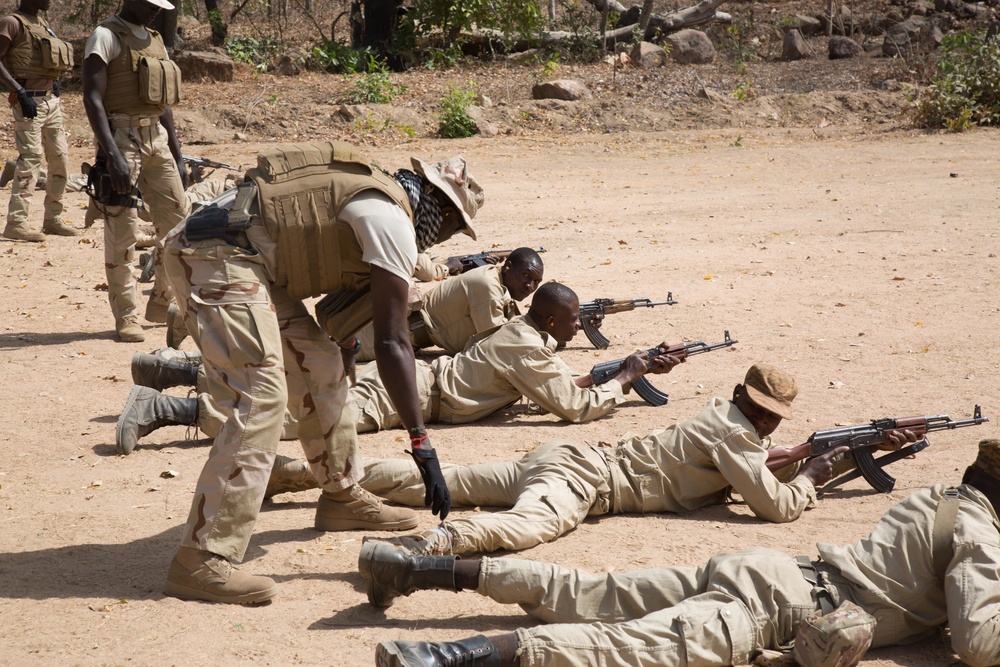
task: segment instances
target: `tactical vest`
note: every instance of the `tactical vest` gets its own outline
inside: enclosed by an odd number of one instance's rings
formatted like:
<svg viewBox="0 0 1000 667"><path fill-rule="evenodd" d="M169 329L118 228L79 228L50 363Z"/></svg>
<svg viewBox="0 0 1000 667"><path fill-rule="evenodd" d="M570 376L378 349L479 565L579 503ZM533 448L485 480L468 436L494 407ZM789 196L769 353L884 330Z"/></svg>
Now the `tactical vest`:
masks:
<svg viewBox="0 0 1000 667"><path fill-rule="evenodd" d="M103 22L101 26L115 33L123 41L122 53L107 66L107 88L104 99L104 105L107 113L158 117L164 113L167 106L175 104L181 100L181 73L176 64L169 60L162 39L157 31L148 28L146 40L138 40L129 28L113 17Z"/></svg>
<svg viewBox="0 0 1000 667"><path fill-rule="evenodd" d="M38 17L38 24L29 21L27 17L16 12L11 15L21 24L23 31L22 37L14 44L12 44L3 60L5 66L15 79L58 79L61 73L72 68L74 63L72 45L59 39L51 32L45 19Z"/></svg>
<svg viewBox="0 0 1000 667"><path fill-rule="evenodd" d="M338 219L341 209L355 195L370 189L383 193L402 208L413 222L413 214L408 197L391 176L374 167L349 144L342 142L279 145L259 155L257 167L248 171L246 177L256 183L261 222L268 236L277 244L276 283L285 286L291 296L301 299L344 290L358 291L368 287L370 280L370 266L362 260L362 249L351 227Z"/></svg>

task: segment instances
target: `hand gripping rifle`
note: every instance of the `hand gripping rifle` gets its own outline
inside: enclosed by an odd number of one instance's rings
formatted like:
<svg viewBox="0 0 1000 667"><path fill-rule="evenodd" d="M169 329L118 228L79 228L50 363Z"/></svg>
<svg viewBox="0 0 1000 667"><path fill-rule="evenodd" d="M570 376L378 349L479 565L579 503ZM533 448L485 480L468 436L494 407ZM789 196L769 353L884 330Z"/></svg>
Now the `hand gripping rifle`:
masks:
<svg viewBox="0 0 1000 667"><path fill-rule="evenodd" d="M461 273L480 267L504 262L513 250L511 249L502 250L486 251L479 253L449 257L447 262L457 261L461 267ZM545 253L546 250L543 246L535 250L539 253Z"/></svg>
<svg viewBox="0 0 1000 667"><path fill-rule="evenodd" d="M871 447L883 443L886 430L910 430L919 435L938 430L953 429L977 425L988 422L988 418L982 417L980 405L975 405L973 418L962 420L952 420L948 415L920 416L901 418L886 418L873 420L868 424L836 428L813 433L806 443L792 448L775 448L768 451L767 467L774 471L800 460L823 454L838 447L849 446L858 469L847 474L823 488L828 489L861 475L876 490L887 494L894 489L895 479L882 470L886 465L925 449L929 444L926 439L875 459Z"/></svg>
<svg viewBox="0 0 1000 667"><path fill-rule="evenodd" d="M622 299L600 298L580 304L580 317L584 333L593 345L599 349L605 349L609 346L610 340L604 336L591 322L592 318L597 315L605 315L631 311L638 307L653 307L661 305L673 305L677 303L672 296L672 292L668 292L667 301L653 302L648 298Z"/></svg>
<svg viewBox="0 0 1000 667"><path fill-rule="evenodd" d="M739 341L731 339L727 329L724 333L724 341L710 345L700 341L670 346L664 350L658 347L647 350L648 358L648 367L652 366L653 358L665 354L676 356L682 359L698 354L709 352L736 344ZM649 404L655 406L665 405L668 401L668 394L659 391L644 376L638 378L631 383L633 388L639 396ZM616 377L619 373L625 358L598 364L593 367L590 374L594 385L602 384Z"/></svg>

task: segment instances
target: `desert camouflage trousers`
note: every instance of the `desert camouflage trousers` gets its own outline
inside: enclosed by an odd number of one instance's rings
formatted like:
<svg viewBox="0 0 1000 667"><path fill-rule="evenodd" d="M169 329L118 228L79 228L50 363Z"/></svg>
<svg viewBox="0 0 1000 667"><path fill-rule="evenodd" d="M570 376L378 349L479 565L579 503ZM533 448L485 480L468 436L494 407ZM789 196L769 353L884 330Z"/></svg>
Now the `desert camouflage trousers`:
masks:
<svg viewBox="0 0 1000 667"><path fill-rule="evenodd" d="M37 116L33 119L26 119L21 112L20 105L16 103L12 106L14 118L15 143L19 154L12 182L7 221L11 225L19 225L27 222L31 201L43 162L43 153L48 165L43 221L56 221L63 212L63 196L66 188L68 172L68 146L63 127L63 116L60 99L50 93L43 98L35 98L37 106Z"/></svg>
<svg viewBox="0 0 1000 667"><path fill-rule="evenodd" d="M483 558L478 593L504 604L518 604L526 613L551 625L517 629L522 666L567 667L588 664L616 667L717 667L747 664L761 649L787 649L803 619L818 609L812 585L804 579L794 558L770 549L756 548L715 556L703 567L671 567L595 575L550 564L507 558Z"/></svg>
<svg viewBox="0 0 1000 667"><path fill-rule="evenodd" d="M136 184L149 211L159 247L168 232L177 226L188 214L188 202L174 158L169 149L166 130L158 123L146 127L113 129L114 139L123 157L130 166L131 178ZM110 306L116 322L137 314L136 282L132 271L139 217L135 208L114 208L109 209L104 228L105 266ZM158 252L150 301L166 307L170 300L170 289L166 281L161 260L162 252Z"/></svg>
<svg viewBox="0 0 1000 667"><path fill-rule="evenodd" d="M298 436L315 478L325 490L334 491L354 485L362 472L352 409L347 403L348 384L338 346L323 333L302 302L288 296L287 291L270 283L259 254L215 239L188 244L179 228L167 238L163 264L186 325L202 353L205 385L216 409L226 416L198 481L181 545L209 551L236 563L242 559L255 523L281 435L286 407L298 422Z"/></svg>

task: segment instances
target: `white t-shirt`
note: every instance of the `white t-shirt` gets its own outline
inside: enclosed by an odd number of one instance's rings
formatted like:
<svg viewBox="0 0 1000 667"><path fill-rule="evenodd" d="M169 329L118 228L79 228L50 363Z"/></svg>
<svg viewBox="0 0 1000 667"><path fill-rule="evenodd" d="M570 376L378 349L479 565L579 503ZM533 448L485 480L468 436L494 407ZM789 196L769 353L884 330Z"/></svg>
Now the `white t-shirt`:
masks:
<svg viewBox="0 0 1000 667"><path fill-rule="evenodd" d="M339 218L351 227L363 250L363 261L386 270L410 283L417 258L416 236L413 224L403 209L386 195L374 190L366 190L353 197L341 210Z"/></svg>
<svg viewBox="0 0 1000 667"><path fill-rule="evenodd" d="M99 25L91 35L86 42L84 60L92 54L97 54L107 65L121 54L124 46L119 36L108 28ZM116 16L112 19L129 29L138 40L145 40L149 33L144 26L131 23Z"/></svg>

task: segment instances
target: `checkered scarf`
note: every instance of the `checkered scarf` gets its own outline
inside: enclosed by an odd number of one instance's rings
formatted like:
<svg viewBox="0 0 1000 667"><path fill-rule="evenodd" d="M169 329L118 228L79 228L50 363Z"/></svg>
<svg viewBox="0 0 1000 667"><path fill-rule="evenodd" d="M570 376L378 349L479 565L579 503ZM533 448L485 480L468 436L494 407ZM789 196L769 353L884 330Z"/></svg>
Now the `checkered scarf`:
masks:
<svg viewBox="0 0 1000 667"><path fill-rule="evenodd" d="M442 213L437 199L426 192L431 185L411 170L401 169L395 173L393 177L406 193L409 199L414 215L417 247L419 252L423 252L436 243L438 235L442 222Z"/></svg>

